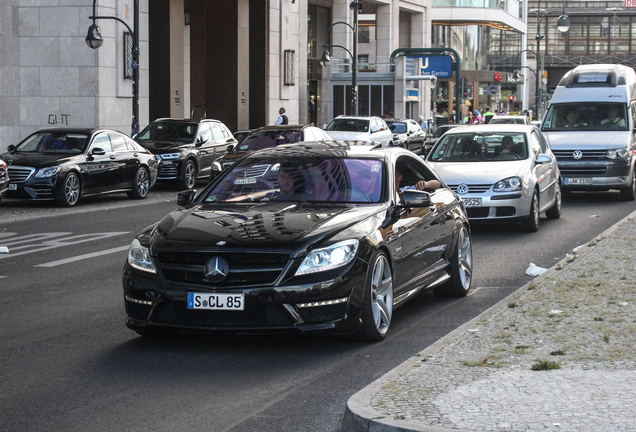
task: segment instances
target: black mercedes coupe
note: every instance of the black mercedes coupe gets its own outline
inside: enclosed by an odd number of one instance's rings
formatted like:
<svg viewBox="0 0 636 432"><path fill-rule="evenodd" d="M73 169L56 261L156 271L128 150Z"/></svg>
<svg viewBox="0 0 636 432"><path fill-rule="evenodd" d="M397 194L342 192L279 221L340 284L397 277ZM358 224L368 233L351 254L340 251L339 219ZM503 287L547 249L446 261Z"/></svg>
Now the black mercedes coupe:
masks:
<svg viewBox="0 0 636 432"><path fill-rule="evenodd" d="M199 194L192 190L181 192L178 197L179 208L139 234L131 244L122 277L128 327L145 336L178 330L246 333L298 331L308 333L329 333L351 334L355 340L376 341L385 338L395 308L413 297L420 290L433 289L436 295L465 296L470 288L473 270L471 236L465 209L459 197L444 185L432 191L416 190L425 181L440 180L427 164L407 149L385 147L352 146L334 142L285 145L252 153L222 173Z"/></svg>

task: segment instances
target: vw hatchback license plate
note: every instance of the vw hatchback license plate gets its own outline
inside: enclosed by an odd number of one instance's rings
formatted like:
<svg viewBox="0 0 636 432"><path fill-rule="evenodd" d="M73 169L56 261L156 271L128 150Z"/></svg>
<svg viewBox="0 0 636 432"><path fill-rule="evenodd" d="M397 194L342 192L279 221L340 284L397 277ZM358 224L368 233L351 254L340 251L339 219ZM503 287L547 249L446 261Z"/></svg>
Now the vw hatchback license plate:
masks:
<svg viewBox="0 0 636 432"><path fill-rule="evenodd" d="M17 184L11 184L10 182L8 189L9 190L17 190Z"/></svg>
<svg viewBox="0 0 636 432"><path fill-rule="evenodd" d="M564 178L564 181L563 179L565 185L571 185L584 184L582 185L592 184L592 178Z"/></svg>
<svg viewBox="0 0 636 432"><path fill-rule="evenodd" d="M199 293L188 293L187 309L227 310L244 310L244 294L221 294Z"/></svg>
<svg viewBox="0 0 636 432"><path fill-rule="evenodd" d="M461 198L464 203L465 207L481 207L482 203L481 198Z"/></svg>

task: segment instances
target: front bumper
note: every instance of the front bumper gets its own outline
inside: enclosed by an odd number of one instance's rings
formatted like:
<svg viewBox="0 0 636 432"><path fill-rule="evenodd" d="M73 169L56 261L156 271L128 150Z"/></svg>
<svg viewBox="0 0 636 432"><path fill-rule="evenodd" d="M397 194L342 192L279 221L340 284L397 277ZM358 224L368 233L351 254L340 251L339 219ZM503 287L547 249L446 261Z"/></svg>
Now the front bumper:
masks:
<svg viewBox="0 0 636 432"><path fill-rule="evenodd" d="M526 219L530 213L531 201L532 197L525 188L523 191L497 193L489 192L482 194L464 194L460 196L467 205L471 199L481 199L481 206L466 206L467 215L470 221L494 222L499 221L508 222L512 222Z"/></svg>
<svg viewBox="0 0 636 432"><path fill-rule="evenodd" d="M367 264L358 258L349 265L339 270L292 278L282 283L268 286L248 286L217 289L196 285L169 283L163 276L140 272L126 264L123 275L123 289L127 315L126 326L134 330L153 328L194 331L245 333L280 332L337 333L352 333L359 327ZM244 294L245 308L241 311L187 309L187 297L189 292L200 293L221 293Z"/></svg>
<svg viewBox="0 0 636 432"><path fill-rule="evenodd" d="M32 177L25 182L15 183L10 182L6 197L10 198L18 198L38 200L54 200L59 187L58 176L53 177L45 178L40 178L40 179Z"/></svg>
<svg viewBox="0 0 636 432"><path fill-rule="evenodd" d="M558 164L562 179L562 185L564 189L571 190L597 190L622 189L630 186L632 172L631 161L623 159L612 161L612 160L593 162L584 162L566 161L558 160Z"/></svg>

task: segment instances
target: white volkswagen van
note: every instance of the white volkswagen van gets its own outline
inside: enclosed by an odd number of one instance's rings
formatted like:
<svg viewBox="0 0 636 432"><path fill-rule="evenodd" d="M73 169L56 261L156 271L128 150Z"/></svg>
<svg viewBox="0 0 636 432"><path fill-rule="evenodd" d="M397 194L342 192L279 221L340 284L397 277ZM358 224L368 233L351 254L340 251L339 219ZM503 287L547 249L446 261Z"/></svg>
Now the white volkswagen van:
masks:
<svg viewBox="0 0 636 432"><path fill-rule="evenodd" d="M605 64L579 66L565 74L558 85L551 100L541 128L557 158L558 166L562 176L563 190L620 190L621 199L627 201L636 199L636 178L634 171L636 143L635 133L636 123L636 74L634 69L621 65Z"/></svg>

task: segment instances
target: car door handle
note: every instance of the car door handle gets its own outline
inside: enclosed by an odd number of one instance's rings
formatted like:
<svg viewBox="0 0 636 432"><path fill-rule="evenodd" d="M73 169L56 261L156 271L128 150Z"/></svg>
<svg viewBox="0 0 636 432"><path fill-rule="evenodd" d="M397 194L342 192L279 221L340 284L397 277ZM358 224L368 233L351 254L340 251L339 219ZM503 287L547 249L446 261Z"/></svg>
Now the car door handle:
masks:
<svg viewBox="0 0 636 432"><path fill-rule="evenodd" d="M115 155L110 155L110 159L113 160L114 160L118 157Z"/></svg>

